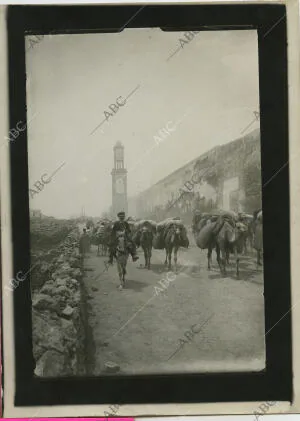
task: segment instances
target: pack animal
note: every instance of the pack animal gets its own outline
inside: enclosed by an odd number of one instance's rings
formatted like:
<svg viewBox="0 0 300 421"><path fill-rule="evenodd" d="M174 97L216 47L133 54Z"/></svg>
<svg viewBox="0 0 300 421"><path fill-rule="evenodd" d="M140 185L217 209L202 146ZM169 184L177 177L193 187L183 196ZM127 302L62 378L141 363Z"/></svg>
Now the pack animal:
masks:
<svg viewBox="0 0 300 421"><path fill-rule="evenodd" d="M173 251L174 259L175 272L177 272L177 255L179 247L182 246L183 242L183 227L174 224L167 228L166 227L166 232L164 238L164 242L166 253L165 265L168 265L168 270L171 270L172 253ZM188 247L188 243L187 241L186 247Z"/></svg>
<svg viewBox="0 0 300 421"><path fill-rule="evenodd" d="M239 222L235 222L233 219L220 216L215 222L215 218L206 216L202 218L198 224L197 230L195 233L196 242L198 247L208 250L207 256L208 262L208 270L211 270L212 256L212 252L215 248L217 257L217 261L222 275L226 277L226 267L229 263L230 252L234 254L236 263L236 275L239 279L239 270L240 254L243 249L245 232L247 231L247 227L243 224ZM205 241L201 241L201 236L203 237L204 233L206 234Z"/></svg>
<svg viewBox="0 0 300 421"><path fill-rule="evenodd" d="M117 242L117 245L115 254L117 263L117 267L119 276L120 283L119 288L121 291L125 286L125 279L127 263L129 254L128 251L128 246L126 240L126 236L124 231L120 232L117 232L116 238Z"/></svg>
<svg viewBox="0 0 300 421"><path fill-rule="evenodd" d="M240 254L243 249L244 239L244 234L248 228L244 224L240 223L236 223L233 225L226 221L225 221L216 236L216 247L217 259L222 275L226 277L226 265L229 264L229 259L230 253L234 254L236 265L236 276L239 280L240 271L239 270Z"/></svg>
<svg viewBox="0 0 300 421"><path fill-rule="evenodd" d="M140 238L140 244L143 250L145 259L145 268L150 269L151 264L152 248L154 235L152 230L146 227L143 227L141 231Z"/></svg>
<svg viewBox="0 0 300 421"><path fill-rule="evenodd" d="M255 248L257 255L257 267L262 265L263 245L263 217L261 209L260 211L259 211L255 214L254 227L254 236L253 247Z"/></svg>

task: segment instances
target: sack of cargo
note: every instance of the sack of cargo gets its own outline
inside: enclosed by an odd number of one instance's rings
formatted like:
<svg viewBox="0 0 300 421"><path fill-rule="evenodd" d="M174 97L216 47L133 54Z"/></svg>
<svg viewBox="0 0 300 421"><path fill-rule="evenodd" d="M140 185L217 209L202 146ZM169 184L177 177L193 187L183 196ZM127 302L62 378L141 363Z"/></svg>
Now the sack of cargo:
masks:
<svg viewBox="0 0 300 421"><path fill-rule="evenodd" d="M197 246L202 249L206 249L207 248L209 243L213 236L213 231L215 227L215 223L210 223L212 224L208 224L203 227L197 236L196 241Z"/></svg>
<svg viewBox="0 0 300 421"><path fill-rule="evenodd" d="M153 239L153 248L156 249L164 249L164 239L162 233L156 233Z"/></svg>
<svg viewBox="0 0 300 421"><path fill-rule="evenodd" d="M174 218L172 222L171 220L171 223L169 222L168 224L173 224L175 226L184 227L184 225L183 221L179 218Z"/></svg>
<svg viewBox="0 0 300 421"><path fill-rule="evenodd" d="M157 228L156 228L158 233L160 232L164 229L165 225L165 221L163 221L157 224Z"/></svg>
<svg viewBox="0 0 300 421"><path fill-rule="evenodd" d="M164 227L163 226L163 231L166 233L169 228L174 227L178 227L182 229L180 230L184 230L185 229L183 221L179 219L171 219L167 221L166 220Z"/></svg>
<svg viewBox="0 0 300 421"><path fill-rule="evenodd" d="M147 220L146 223L147 226L149 224L152 228L156 230L157 222L152 220Z"/></svg>
<svg viewBox="0 0 300 421"><path fill-rule="evenodd" d="M152 230L154 233L156 230L157 223L155 221L151 220L141 220L135 224L137 228L138 229L142 229L143 227L147 227L147 228Z"/></svg>
<svg viewBox="0 0 300 421"><path fill-rule="evenodd" d="M157 224L157 231L159 232L161 231L172 223L176 221L178 221L172 218L168 218L162 221Z"/></svg>
<svg viewBox="0 0 300 421"><path fill-rule="evenodd" d="M205 217L201 218L197 225L197 232L199 232L209 223L210 219L208 217Z"/></svg>

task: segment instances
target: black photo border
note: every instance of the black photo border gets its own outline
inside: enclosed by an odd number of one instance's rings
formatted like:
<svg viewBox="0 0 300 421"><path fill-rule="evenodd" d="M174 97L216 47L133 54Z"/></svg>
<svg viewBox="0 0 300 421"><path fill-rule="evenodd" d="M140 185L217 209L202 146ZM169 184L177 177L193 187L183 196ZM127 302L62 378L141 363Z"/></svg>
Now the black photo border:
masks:
<svg viewBox="0 0 300 421"><path fill-rule="evenodd" d="M14 326L16 379L15 406L58 405L190 403L260 401L292 401L292 364L290 258L289 173L287 66L287 37L286 10L284 5L246 4L222 5L177 5L33 6L9 6L7 10L9 93L9 128L15 128L18 122L26 119L25 34L118 32L122 28L159 27L165 30L187 31L191 30L256 29L258 34L259 54L260 118L264 225L264 283L266 350L266 369L260 372L122 376L46 379L35 377L33 373L31 301L30 284L28 280L14 290ZM21 133L17 142L10 142L13 258L14 274L30 268L29 209L27 141L27 130Z"/></svg>

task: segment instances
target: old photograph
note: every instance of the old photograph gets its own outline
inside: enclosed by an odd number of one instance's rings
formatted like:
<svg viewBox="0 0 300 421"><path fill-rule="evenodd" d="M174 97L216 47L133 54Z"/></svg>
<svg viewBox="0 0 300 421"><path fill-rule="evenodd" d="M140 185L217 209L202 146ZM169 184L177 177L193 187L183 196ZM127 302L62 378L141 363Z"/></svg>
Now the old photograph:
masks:
<svg viewBox="0 0 300 421"><path fill-rule="evenodd" d="M26 35L26 83L30 218L30 243L31 265L28 273L18 273L13 289L30 275L32 306L32 343L36 377L46 377L262 371L265 367L265 345L262 194L258 54L257 32L253 30L228 30L168 32L154 27L109 33Z"/></svg>

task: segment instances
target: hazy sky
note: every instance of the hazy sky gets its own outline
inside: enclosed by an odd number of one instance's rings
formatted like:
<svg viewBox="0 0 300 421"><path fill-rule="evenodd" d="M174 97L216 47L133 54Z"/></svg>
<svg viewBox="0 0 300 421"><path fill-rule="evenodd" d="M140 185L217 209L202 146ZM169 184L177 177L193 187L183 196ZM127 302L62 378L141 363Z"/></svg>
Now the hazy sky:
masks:
<svg viewBox="0 0 300 421"><path fill-rule="evenodd" d="M253 111L259 110L257 31L213 31L201 32L168 60L169 56L180 46L179 40L184 34L177 32L164 32L159 29L125 29L121 34L91 34L46 36L28 49L26 53L28 120L32 120L28 126L30 188L45 172L49 175L65 162L50 183L30 201L31 208L41 209L44 214L59 217L66 217L80 213L83 205L87 215L99 216L111 206L111 170L113 166L113 145L120 140L125 148L125 164L128 171L128 192L131 196L145 189L214 146L234 140L253 119ZM105 117L104 113L120 96L119 103L135 90L124 105L97 130L90 134ZM178 126L161 144L157 145L154 138L169 122L169 127ZM248 131L259 126L256 121Z"/></svg>

